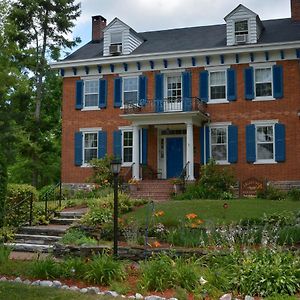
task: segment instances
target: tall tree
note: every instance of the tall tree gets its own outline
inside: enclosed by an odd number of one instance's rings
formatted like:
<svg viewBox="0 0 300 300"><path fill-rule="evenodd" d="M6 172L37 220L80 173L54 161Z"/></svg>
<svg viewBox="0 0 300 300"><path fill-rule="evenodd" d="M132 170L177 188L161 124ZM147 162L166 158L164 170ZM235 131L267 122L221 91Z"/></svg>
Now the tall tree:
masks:
<svg viewBox="0 0 300 300"><path fill-rule="evenodd" d="M17 60L22 63L27 73L31 80L31 85L32 93L31 97L32 107L32 120L29 121L28 132L28 142L30 147L28 152L32 175L32 184L38 187L41 176L41 167L45 161L45 152L50 151L46 144L50 141L52 127L47 120L46 109L45 99L49 100L49 85L46 84L47 79L57 81L59 86L59 79L52 76L49 67L49 59L57 60L62 50L66 48L71 48L81 40L69 38L70 33L76 19L80 14L80 4L75 4L75 0L15 0L11 6L11 11L9 15L10 25L16 29L10 33L9 37L11 41L15 41L20 50L19 55L15 56Z"/></svg>

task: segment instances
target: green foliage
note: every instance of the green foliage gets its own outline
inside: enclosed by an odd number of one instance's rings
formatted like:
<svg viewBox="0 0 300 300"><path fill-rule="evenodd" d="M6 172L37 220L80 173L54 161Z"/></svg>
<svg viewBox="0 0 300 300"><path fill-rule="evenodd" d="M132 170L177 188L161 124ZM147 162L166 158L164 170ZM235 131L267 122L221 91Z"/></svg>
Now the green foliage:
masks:
<svg viewBox="0 0 300 300"><path fill-rule="evenodd" d="M5 160L1 150L2 148L0 143L0 228L4 225L5 211L6 195L7 189L7 169Z"/></svg>
<svg viewBox="0 0 300 300"><path fill-rule="evenodd" d="M87 268L86 262L81 259L82 258L73 257L69 257L62 261L60 265L60 269L61 277L69 279L73 278L78 279L83 279Z"/></svg>
<svg viewBox="0 0 300 300"><path fill-rule="evenodd" d="M104 158L100 159L93 159L90 163L93 168L93 174L90 178L89 181L97 184L101 187L111 186L113 182L113 175L110 169L110 164L113 158L114 157L108 156L106 155Z"/></svg>
<svg viewBox="0 0 300 300"><path fill-rule="evenodd" d="M7 262L9 258L10 252L11 254L11 249L8 247L4 246L0 244L0 264L3 264Z"/></svg>
<svg viewBox="0 0 300 300"><path fill-rule="evenodd" d="M176 200L206 199L233 199L232 189L236 181L234 176L229 169L224 169L219 166L211 159L207 165L202 166L201 171L201 177L198 183L194 184L188 185L186 191L182 194L175 197Z"/></svg>
<svg viewBox="0 0 300 300"><path fill-rule="evenodd" d="M300 189L298 188L292 188L292 189L288 191L287 196L288 199L295 201L300 201Z"/></svg>
<svg viewBox="0 0 300 300"><path fill-rule="evenodd" d="M12 227L4 226L0 228L0 244L3 243L12 241L14 238L15 232L13 228Z"/></svg>
<svg viewBox="0 0 300 300"><path fill-rule="evenodd" d="M109 285L114 281L123 280L125 279L125 272L124 263L118 260L116 260L112 257L106 254L94 256L91 261L87 266L85 278L88 282L96 284L100 284Z"/></svg>
<svg viewBox="0 0 300 300"><path fill-rule="evenodd" d="M59 277L60 275L60 269L59 265L53 258L47 257L47 258L39 260L35 260L32 264L30 270L31 276L35 278L42 279L54 279Z"/></svg>
<svg viewBox="0 0 300 300"><path fill-rule="evenodd" d="M286 194L285 192L278 189L270 185L269 185L263 190L259 190L257 193L257 198L272 200L282 200L286 198Z"/></svg>
<svg viewBox="0 0 300 300"><path fill-rule="evenodd" d="M31 199L36 202L38 194L35 188L29 185L23 184L8 184L7 192L6 207L6 221L8 225L12 225L17 226L28 222L29 220L30 209L30 205Z"/></svg>
<svg viewBox="0 0 300 300"><path fill-rule="evenodd" d="M65 233L61 240L62 243L68 245L77 245L79 246L84 244L89 245L96 245L97 243L98 242L94 239L88 236L82 231L78 229L71 228Z"/></svg>
<svg viewBox="0 0 300 300"><path fill-rule="evenodd" d="M299 256L290 252L277 250L277 251L269 249L263 249L258 251L252 251L236 254L235 263L233 267L233 271L232 284L235 289L244 294L264 296L268 296L276 294L285 294L294 295L300 288L299 280L300 272L300 261Z"/></svg>

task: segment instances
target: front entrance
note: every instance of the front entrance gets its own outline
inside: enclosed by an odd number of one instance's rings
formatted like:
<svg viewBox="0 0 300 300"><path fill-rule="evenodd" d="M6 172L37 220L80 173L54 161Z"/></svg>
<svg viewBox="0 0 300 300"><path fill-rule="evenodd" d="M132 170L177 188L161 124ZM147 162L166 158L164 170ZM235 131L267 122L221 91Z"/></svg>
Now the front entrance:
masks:
<svg viewBox="0 0 300 300"><path fill-rule="evenodd" d="M182 171L183 167L183 137L174 137L170 138L166 138L166 151L167 165L166 163L167 178L179 177Z"/></svg>

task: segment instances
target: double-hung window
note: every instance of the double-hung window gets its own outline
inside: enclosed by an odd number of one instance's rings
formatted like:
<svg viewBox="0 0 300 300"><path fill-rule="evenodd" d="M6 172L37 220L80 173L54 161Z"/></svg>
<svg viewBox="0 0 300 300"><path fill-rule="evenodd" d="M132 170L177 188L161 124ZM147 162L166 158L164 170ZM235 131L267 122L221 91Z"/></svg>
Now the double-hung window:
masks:
<svg viewBox="0 0 300 300"><path fill-rule="evenodd" d="M210 95L210 100L226 100L226 71L224 70L220 71L210 71L209 74L209 79L210 91L209 89Z"/></svg>
<svg viewBox="0 0 300 300"><path fill-rule="evenodd" d="M99 80L85 80L84 83L84 107L89 107L87 108L95 107L93 108L98 107L98 102L99 84Z"/></svg>
<svg viewBox="0 0 300 300"><path fill-rule="evenodd" d="M138 103L139 84L137 75L133 77L124 77L123 80L123 104L124 106L132 104L137 105Z"/></svg>
<svg viewBox="0 0 300 300"><path fill-rule="evenodd" d="M274 161L274 131L274 125L256 125L256 145L257 161Z"/></svg>
<svg viewBox="0 0 300 300"><path fill-rule="evenodd" d="M265 97L272 97L272 69L271 67L267 67L261 68L257 67L256 69L255 67L255 94L256 98Z"/></svg>
<svg viewBox="0 0 300 300"><path fill-rule="evenodd" d="M248 22L247 20L244 20L240 21L236 21L235 24L235 40L237 44L242 43L246 43L248 39Z"/></svg>
<svg viewBox="0 0 300 300"><path fill-rule="evenodd" d="M98 136L97 132L84 132L83 135L83 162L84 164L88 164L92 159L97 158L98 144Z"/></svg>
<svg viewBox="0 0 300 300"><path fill-rule="evenodd" d="M214 160L219 163L227 163L228 161L228 126L218 126L214 127L210 127L210 133L211 147L210 149L211 153L210 157Z"/></svg>
<svg viewBox="0 0 300 300"><path fill-rule="evenodd" d="M130 130L124 130L122 136L123 137L122 142L122 159L124 165L132 163L133 159L133 132Z"/></svg>
<svg viewBox="0 0 300 300"><path fill-rule="evenodd" d="M166 89L165 96L168 100L164 102L164 110L167 111L181 111L182 109L182 76L180 75L170 75L166 76Z"/></svg>

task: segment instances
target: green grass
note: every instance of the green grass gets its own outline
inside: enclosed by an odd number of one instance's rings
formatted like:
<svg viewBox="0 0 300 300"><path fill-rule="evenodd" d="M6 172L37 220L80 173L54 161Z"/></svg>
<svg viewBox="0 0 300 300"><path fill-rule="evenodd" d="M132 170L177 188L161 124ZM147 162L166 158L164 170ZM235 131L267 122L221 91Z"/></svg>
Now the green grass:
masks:
<svg viewBox="0 0 300 300"><path fill-rule="evenodd" d="M155 203L155 211L164 211L164 216L157 217L158 222L160 222L168 226L174 226L178 225L179 220L184 220L186 214L193 213L197 214L199 218L203 219L206 223L223 223L238 222L241 218L261 217L265 214L282 213L283 211L294 212L299 211L299 202L295 201L287 201L289 200L278 201L255 199L236 199L234 200L193 200L171 201L159 203ZM149 217L152 214L151 207L147 205L125 215L126 218L131 218L135 220L141 225L145 224L147 217L147 213ZM223 205L226 201L228 208L224 210Z"/></svg>
<svg viewBox="0 0 300 300"><path fill-rule="evenodd" d="M41 287L34 287L16 283L8 283L4 282L0 284L0 299L11 300L45 300L43 299L52 300L68 300L72 299L81 300L95 300L114 299L111 297L105 296L101 297L98 295L84 295L78 292L75 292L51 288ZM120 298L113 298L116 299L122 299Z"/></svg>

